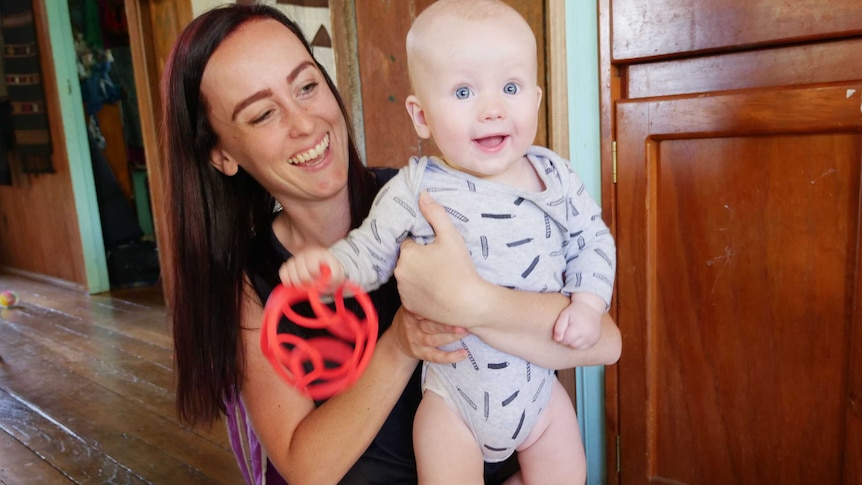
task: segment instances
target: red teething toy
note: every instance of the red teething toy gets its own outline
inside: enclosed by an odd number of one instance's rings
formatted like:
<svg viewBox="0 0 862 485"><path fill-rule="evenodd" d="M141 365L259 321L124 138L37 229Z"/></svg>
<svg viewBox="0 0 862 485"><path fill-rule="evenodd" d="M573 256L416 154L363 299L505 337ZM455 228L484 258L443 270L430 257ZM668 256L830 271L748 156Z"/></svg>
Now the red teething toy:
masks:
<svg viewBox="0 0 862 485"><path fill-rule="evenodd" d="M283 379L311 398L317 400L326 399L346 389L359 378L367 366L376 344L378 329L377 315L369 296L353 282L346 281L334 292L335 311L321 302L319 288L328 283L331 272L328 267L322 267L321 277L316 285L301 287L279 285L272 292L265 306L263 323L261 331L261 349L275 370ZM314 329L324 329L330 334L305 340L293 334L278 333L278 324L283 316L297 325ZM344 307L343 295L346 289L352 294L366 315L362 321L352 312ZM296 314L292 305L308 300L316 317L311 318Z"/></svg>

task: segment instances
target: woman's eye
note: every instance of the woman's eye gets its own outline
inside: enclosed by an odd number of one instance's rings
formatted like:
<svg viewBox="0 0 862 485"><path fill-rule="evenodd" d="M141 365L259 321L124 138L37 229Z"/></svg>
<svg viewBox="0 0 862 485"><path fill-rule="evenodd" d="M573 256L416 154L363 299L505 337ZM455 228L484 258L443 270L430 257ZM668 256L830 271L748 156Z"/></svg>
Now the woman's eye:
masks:
<svg viewBox="0 0 862 485"><path fill-rule="evenodd" d="M264 121L272 116L273 110L269 109L271 110L267 110L258 116L252 119L250 122L252 125L256 125L263 122Z"/></svg>
<svg viewBox="0 0 862 485"><path fill-rule="evenodd" d="M303 87L299 90L303 94L309 94L315 91L320 83L316 82L310 82L302 86Z"/></svg>
<svg viewBox="0 0 862 485"><path fill-rule="evenodd" d="M455 90L455 95L457 99L466 99L470 96L471 92L469 88L465 87L460 87Z"/></svg>
<svg viewBox="0 0 862 485"><path fill-rule="evenodd" d="M516 94L519 90L519 88L517 84L513 82L510 82L505 85L503 90L505 94L511 95Z"/></svg>

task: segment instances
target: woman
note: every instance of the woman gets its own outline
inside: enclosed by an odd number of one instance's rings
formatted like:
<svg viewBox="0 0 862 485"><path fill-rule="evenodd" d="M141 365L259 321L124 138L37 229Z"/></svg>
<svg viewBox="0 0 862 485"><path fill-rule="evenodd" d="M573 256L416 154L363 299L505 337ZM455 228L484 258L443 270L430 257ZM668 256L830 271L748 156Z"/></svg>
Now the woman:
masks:
<svg viewBox="0 0 862 485"><path fill-rule="evenodd" d="M590 351L577 352L552 342L550 328L567 299L561 295L521 293L488 285L475 274L463 244L441 208L426 200L423 209L439 231L437 243L423 248L406 243L396 274L407 310L400 308L399 294L391 282L371 295L380 315L381 335L369 367L353 387L323 403L316 403L280 380L261 353L259 345L262 304L277 281L279 264L308 245L328 246L361 222L387 172L364 169L356 150L343 103L297 27L275 9L260 5L231 5L202 14L181 33L166 67L162 88L170 239L173 247L174 288L171 296L178 381L177 401L180 418L193 425L208 425L226 414L235 451L249 483L307 483L416 483L410 436L412 417L419 399L418 361L454 362L465 357L461 352L444 353L436 347L457 340L465 330L436 323L461 325L502 349L555 368L615 362L619 354L619 333L612 321L605 319L603 340ZM522 322L535 322L527 331Z"/></svg>

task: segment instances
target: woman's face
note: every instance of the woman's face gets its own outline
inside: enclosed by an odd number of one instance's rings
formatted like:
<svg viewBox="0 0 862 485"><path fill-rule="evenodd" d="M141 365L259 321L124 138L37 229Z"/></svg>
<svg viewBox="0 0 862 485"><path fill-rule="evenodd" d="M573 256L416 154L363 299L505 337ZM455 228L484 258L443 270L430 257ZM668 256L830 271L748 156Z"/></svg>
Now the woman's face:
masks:
<svg viewBox="0 0 862 485"><path fill-rule="evenodd" d="M241 166L285 206L319 201L346 194L348 163L348 131L345 119L334 96L312 58L298 38L285 26L274 20L266 19L246 23L226 38L212 55L205 68L201 84L201 93L207 104L209 120L218 138L218 143L212 154L212 165L227 175L234 175Z"/></svg>

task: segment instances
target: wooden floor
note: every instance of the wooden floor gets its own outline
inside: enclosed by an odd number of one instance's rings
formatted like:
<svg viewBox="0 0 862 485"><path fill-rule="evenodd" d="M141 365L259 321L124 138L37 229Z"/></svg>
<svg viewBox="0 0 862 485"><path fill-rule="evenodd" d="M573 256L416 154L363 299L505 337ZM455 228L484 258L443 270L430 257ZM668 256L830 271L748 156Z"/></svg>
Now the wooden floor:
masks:
<svg viewBox="0 0 862 485"><path fill-rule="evenodd" d="M0 272L0 291L12 289L21 297L18 307L0 310L0 442L0 484L64 484L68 483L107 484L207 484L212 483L241 484L242 480L221 423L217 424L210 434L181 427L175 416L171 342L162 296L158 287L118 291L96 296Z"/></svg>

